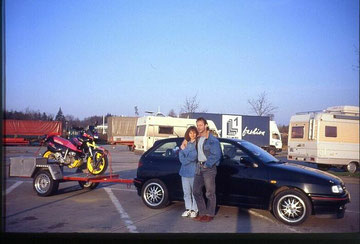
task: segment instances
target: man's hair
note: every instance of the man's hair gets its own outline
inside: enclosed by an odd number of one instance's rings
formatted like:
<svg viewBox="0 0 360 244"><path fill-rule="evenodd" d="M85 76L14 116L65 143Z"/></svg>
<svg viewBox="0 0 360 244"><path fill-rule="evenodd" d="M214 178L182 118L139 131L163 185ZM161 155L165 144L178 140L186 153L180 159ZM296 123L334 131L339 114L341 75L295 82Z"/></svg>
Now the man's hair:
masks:
<svg viewBox="0 0 360 244"><path fill-rule="evenodd" d="M196 122L201 121L205 124L203 125L208 125L208 124L205 118L201 117L197 118Z"/></svg>
<svg viewBox="0 0 360 244"><path fill-rule="evenodd" d="M198 132L196 127L194 126L190 126L185 133L185 139L188 141L192 140L191 139L189 135L190 131L194 131L196 133L196 137L198 136Z"/></svg>
<svg viewBox="0 0 360 244"><path fill-rule="evenodd" d="M200 118L197 118L196 122L201 121L203 122L205 126L207 131L209 131L209 128L208 123L206 119L202 117L198 117Z"/></svg>

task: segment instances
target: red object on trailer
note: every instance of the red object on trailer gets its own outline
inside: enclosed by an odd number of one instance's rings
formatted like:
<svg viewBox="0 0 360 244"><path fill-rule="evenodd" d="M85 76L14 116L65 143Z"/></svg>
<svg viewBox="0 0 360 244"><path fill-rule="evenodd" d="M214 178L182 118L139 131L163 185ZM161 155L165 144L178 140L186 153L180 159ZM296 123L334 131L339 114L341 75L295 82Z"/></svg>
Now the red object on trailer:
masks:
<svg viewBox="0 0 360 244"><path fill-rule="evenodd" d="M60 136L62 133L62 123L59 121L51 121L29 120L4 120L3 133L4 138L3 139L3 143L6 145L25 145L29 144L29 139L35 139L40 136L45 135L55 135Z"/></svg>
<svg viewBox="0 0 360 244"><path fill-rule="evenodd" d="M59 121L49 121L27 120L4 120L4 124L3 133L5 135L20 135L41 136L46 134L49 135L49 134L56 135L61 135L62 131L62 123Z"/></svg>

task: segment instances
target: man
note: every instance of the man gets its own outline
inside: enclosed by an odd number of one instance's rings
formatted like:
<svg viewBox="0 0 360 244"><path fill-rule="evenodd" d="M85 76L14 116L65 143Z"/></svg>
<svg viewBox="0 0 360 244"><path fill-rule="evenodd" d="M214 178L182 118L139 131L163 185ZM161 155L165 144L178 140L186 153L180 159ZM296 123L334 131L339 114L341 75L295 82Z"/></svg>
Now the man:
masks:
<svg viewBox="0 0 360 244"><path fill-rule="evenodd" d="M198 156L198 160L196 172L194 179L194 192L193 194L197 204L199 212L199 214L194 220L203 222L207 222L212 221L215 215L216 204L215 185L215 179L217 172L217 167L220 163L221 153L220 144L217 138L216 138L210 133L207 121L201 117L196 120L197 129L199 133L197 148ZM205 204L205 200L203 196L203 186L205 186L206 192L207 204Z"/></svg>

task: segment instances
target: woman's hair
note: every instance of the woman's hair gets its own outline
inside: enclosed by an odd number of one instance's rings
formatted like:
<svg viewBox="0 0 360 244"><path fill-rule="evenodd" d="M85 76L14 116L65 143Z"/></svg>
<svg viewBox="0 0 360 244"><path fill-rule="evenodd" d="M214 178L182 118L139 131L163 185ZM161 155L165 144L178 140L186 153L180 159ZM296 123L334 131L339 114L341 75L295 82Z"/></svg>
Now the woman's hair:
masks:
<svg viewBox="0 0 360 244"><path fill-rule="evenodd" d="M191 126L186 130L185 134L185 138L188 142L189 141L191 140L189 135L190 131L194 131L196 133L196 137L198 136L198 132L196 127L195 126Z"/></svg>

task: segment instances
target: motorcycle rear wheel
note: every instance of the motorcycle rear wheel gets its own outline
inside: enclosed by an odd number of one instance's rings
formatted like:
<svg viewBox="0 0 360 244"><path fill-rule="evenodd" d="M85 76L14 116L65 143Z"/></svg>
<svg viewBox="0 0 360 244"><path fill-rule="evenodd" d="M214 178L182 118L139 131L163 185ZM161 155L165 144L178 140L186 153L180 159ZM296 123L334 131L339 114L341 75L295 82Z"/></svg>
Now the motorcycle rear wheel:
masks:
<svg viewBox="0 0 360 244"><path fill-rule="evenodd" d="M93 166L94 162L93 157L89 156L87 159L87 168L89 172L90 173L94 175L104 174L107 169L108 165L108 160L107 155L106 155L101 152L94 152L96 160L101 160L98 166L99 167L93 168Z"/></svg>

